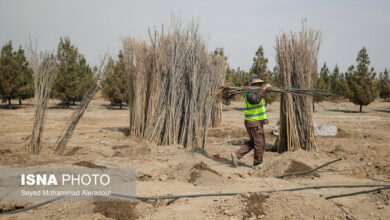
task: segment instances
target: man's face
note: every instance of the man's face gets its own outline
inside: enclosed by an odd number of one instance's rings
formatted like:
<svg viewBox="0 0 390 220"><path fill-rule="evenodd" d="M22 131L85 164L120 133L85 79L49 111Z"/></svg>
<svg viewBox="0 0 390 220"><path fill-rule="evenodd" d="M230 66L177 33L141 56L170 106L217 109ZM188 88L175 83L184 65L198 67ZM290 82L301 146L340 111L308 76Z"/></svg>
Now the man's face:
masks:
<svg viewBox="0 0 390 220"><path fill-rule="evenodd" d="M250 86L258 87L261 87L263 83L254 83Z"/></svg>

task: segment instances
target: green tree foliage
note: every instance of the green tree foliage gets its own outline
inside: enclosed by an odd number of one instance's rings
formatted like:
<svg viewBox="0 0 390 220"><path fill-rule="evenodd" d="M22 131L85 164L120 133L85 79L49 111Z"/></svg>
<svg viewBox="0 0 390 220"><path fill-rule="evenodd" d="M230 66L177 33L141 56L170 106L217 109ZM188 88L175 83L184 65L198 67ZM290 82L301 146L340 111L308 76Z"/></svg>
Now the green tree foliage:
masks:
<svg viewBox="0 0 390 220"><path fill-rule="evenodd" d="M225 80L226 80L227 84L229 84L236 87L247 86L249 85L250 74L247 72L243 70L242 70L238 67L237 69L233 69L228 66L227 68Z"/></svg>
<svg viewBox="0 0 390 220"><path fill-rule="evenodd" d="M22 100L30 98L34 96L33 74L33 73L32 69L28 67L28 62L24 54L24 50L20 47L16 54L15 58L16 58L18 65L20 69L20 86L18 89L17 94L17 98L19 98L19 104L22 104Z"/></svg>
<svg viewBox="0 0 390 220"><path fill-rule="evenodd" d="M102 85L103 89L103 96L110 101L113 106L119 104L121 109L123 104L124 103L128 103L128 90L129 80L127 75L124 57L122 51L120 51L118 57L118 61L115 62L111 57L105 69L106 73L106 79Z"/></svg>
<svg viewBox="0 0 390 220"><path fill-rule="evenodd" d="M214 51L214 55L219 55L224 57L224 58L226 62L228 58L227 57L226 55L225 57L224 50L223 48L216 48Z"/></svg>
<svg viewBox="0 0 390 220"><path fill-rule="evenodd" d="M362 106L367 105L374 101L378 95L375 78L376 74L374 71L374 68L369 69L370 61L367 51L364 46L359 52L356 60L357 64L358 64L356 68L353 66L349 67L348 71L345 76L348 87L348 91L347 93L349 97L350 101L357 105L360 105L360 112L362 112Z"/></svg>
<svg viewBox="0 0 390 220"><path fill-rule="evenodd" d="M273 86L280 87L280 73L278 68L277 67L276 65L273 69L273 74L274 82Z"/></svg>
<svg viewBox="0 0 390 220"><path fill-rule="evenodd" d="M61 100L61 102L69 107L71 103L74 105L76 101L81 101L85 93L88 89L93 77L93 73L91 69L87 63L83 55L80 54L77 48L73 45L68 37L60 39L57 51L58 66L59 72L55 84L53 88L53 97Z"/></svg>
<svg viewBox="0 0 390 220"><path fill-rule="evenodd" d="M345 94L347 90L347 84L343 73L340 72L338 65L336 65L332 73L329 78L330 86L330 90L333 94L340 95L340 96Z"/></svg>
<svg viewBox="0 0 390 220"><path fill-rule="evenodd" d="M330 71L325 62L322 68L321 68L319 76L317 81L316 84L315 88L320 89L326 90L330 90L331 86L330 85Z"/></svg>
<svg viewBox="0 0 390 220"><path fill-rule="evenodd" d="M0 58L0 94L3 100L8 101L9 106L11 109L11 99L19 98L20 105L22 99L31 98L33 95L32 74L32 70L28 67L28 63L26 59L24 54L24 50L20 47L18 51L13 51L12 42L10 41L2 47Z"/></svg>
<svg viewBox="0 0 390 220"><path fill-rule="evenodd" d="M380 97L385 99L390 97L390 82L389 73L387 69L388 68L386 68L383 73L380 73L379 78L377 84L378 89L379 91L379 95Z"/></svg>
<svg viewBox="0 0 390 220"><path fill-rule="evenodd" d="M251 76L252 75L257 75L267 83L274 85L276 84L275 73L268 70L268 60L264 55L264 51L262 46L260 46L257 50L253 59L253 63L251 68L249 72ZM266 93L265 98L267 104L271 103L277 98L279 94L275 93Z"/></svg>

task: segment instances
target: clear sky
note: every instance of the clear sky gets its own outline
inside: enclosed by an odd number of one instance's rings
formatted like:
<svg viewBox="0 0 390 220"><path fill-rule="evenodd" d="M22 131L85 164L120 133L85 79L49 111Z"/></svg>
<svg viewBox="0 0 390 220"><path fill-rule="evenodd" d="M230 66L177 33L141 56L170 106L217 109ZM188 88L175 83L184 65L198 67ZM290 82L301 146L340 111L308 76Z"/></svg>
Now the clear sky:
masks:
<svg viewBox="0 0 390 220"><path fill-rule="evenodd" d="M310 27L323 31L323 40L319 57L319 66L325 61L332 69L335 64L339 65L342 71L346 71L348 66L354 64L358 52L364 45L367 49L372 64L377 72L382 72L385 67L390 68L390 0L384 0L203 0L103 0L0 0L0 45L4 45L9 40L13 41L14 47L27 45L29 34L38 41L38 47L42 50L55 50L61 36L69 36L73 42L86 57L90 64L95 65L106 50L115 56L121 46L120 39L124 36L131 36L141 39L147 39L147 28L155 26L159 27L163 23L168 25L172 12L184 21L188 21L193 18L197 19L210 51L216 47L223 47L232 67L240 67L248 71L251 66L254 54L259 45L264 46L265 56L269 58L269 68L272 69L275 63L275 36L283 31L299 31L302 18L307 18Z"/></svg>

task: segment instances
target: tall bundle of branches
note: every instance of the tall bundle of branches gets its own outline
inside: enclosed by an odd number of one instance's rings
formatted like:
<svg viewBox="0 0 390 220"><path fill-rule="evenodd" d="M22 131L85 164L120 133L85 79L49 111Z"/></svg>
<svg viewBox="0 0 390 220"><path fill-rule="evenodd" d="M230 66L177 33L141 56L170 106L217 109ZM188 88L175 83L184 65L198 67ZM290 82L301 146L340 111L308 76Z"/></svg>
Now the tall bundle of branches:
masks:
<svg viewBox="0 0 390 220"><path fill-rule="evenodd" d="M42 136L44 128L47 109L53 85L58 72L57 66L56 59L53 55L47 52L39 54L38 55L37 48L33 48L31 41L28 47L29 59L29 66L33 69L34 85L34 122L32 132L30 149L30 153L35 154L39 154L42 148L41 144Z"/></svg>
<svg viewBox="0 0 390 220"><path fill-rule="evenodd" d="M321 40L321 32L309 30L303 21L302 30L298 33L284 33L276 37L276 55L278 68L280 72L280 84L282 88L291 88L308 89L312 88L314 83L312 77L316 67L319 48ZM313 100L311 96L303 96L290 93L282 93L280 105L280 132L278 148L279 152L289 151L301 148L307 150L315 150L316 147L312 115L312 104Z"/></svg>
<svg viewBox="0 0 390 220"><path fill-rule="evenodd" d="M211 111L215 98L215 94L220 80L222 68L224 68L225 62L222 56L208 54L206 46L199 33L198 27L194 22L184 28L176 20L172 19L171 26L166 34L163 27L161 31L149 31L150 44L130 38L124 38L122 42L127 69L129 73L129 101L130 133L154 142L159 145L182 144L186 147L204 145L210 120Z"/></svg>
<svg viewBox="0 0 390 220"><path fill-rule="evenodd" d="M216 98L211 111L211 127L215 128L220 126L220 125L222 121L222 102L220 99ZM218 86L219 88L223 86L226 72L226 66L225 62L219 62L220 65L224 65L223 66L218 68L220 71L220 80Z"/></svg>
<svg viewBox="0 0 390 220"><path fill-rule="evenodd" d="M84 96L81 102L79 107L73 112L70 118L58 139L55 144L55 149L54 153L59 155L63 155L65 148L71 137L79 121L84 114L89 104L93 97L99 89L103 80L105 75L105 71L103 71L106 58L105 55L100 64L100 66L97 72L94 76L93 80L88 90Z"/></svg>

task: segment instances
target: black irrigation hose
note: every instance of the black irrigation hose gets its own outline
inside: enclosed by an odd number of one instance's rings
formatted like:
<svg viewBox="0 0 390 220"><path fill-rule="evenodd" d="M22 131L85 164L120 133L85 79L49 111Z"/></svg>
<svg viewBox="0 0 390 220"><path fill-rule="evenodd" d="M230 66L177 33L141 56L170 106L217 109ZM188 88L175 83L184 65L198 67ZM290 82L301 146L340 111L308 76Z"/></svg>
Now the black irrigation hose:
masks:
<svg viewBox="0 0 390 220"><path fill-rule="evenodd" d="M233 196L242 194L244 193L222 193L200 194L195 194L183 195L173 196L151 197L145 197L131 196L113 193L111 196L118 197L133 199L157 200L166 199L171 199L188 198L203 197L224 196ZM295 191L299 191L313 189L334 188L355 188L376 187L390 187L390 185L321 185L317 186L312 186L295 188L285 189L273 190L257 191L253 193L269 193L280 192Z"/></svg>
<svg viewBox="0 0 390 220"><path fill-rule="evenodd" d="M31 206L19 209L9 211L0 213L0 215L11 214L13 214L21 212L26 211L42 206L61 199L65 196L59 196L41 203L36 204Z"/></svg>
<svg viewBox="0 0 390 220"><path fill-rule="evenodd" d="M226 196L233 196L242 194L244 193L222 193L200 194L192 194L186 195L170 196L154 197L150 197L132 196L112 193L111 196L125 198L135 199L152 200L171 199L188 198L203 197ZM380 185L325 185L313 186L294 188L286 189L272 190L258 191L254 193L272 193L276 192L299 191L312 189L335 188L358 188L381 187L390 187L390 185ZM0 215L12 214L25 211L39 207L61 199L65 196L60 196L44 202L24 208L10 211L6 212L0 213Z"/></svg>

